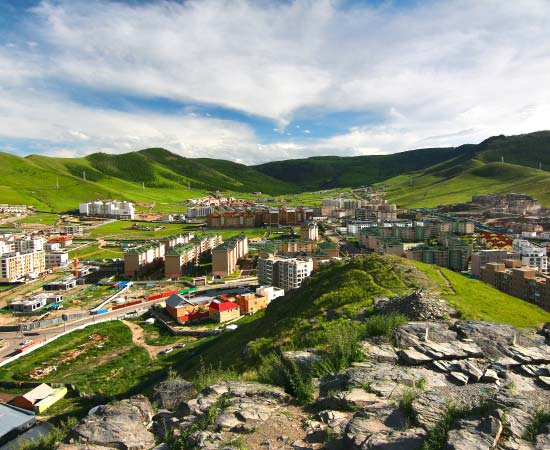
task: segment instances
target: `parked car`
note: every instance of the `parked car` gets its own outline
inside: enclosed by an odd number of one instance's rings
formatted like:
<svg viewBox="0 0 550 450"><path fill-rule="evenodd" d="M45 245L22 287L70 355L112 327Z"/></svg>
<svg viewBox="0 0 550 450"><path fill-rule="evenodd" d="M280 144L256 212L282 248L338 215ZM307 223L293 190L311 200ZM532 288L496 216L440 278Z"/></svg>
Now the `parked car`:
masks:
<svg viewBox="0 0 550 450"><path fill-rule="evenodd" d="M168 348L162 351L162 352L160 353L165 355L171 353L174 349L170 347L171 348Z"/></svg>
<svg viewBox="0 0 550 450"><path fill-rule="evenodd" d="M32 343L34 341L32 340L28 339L26 340L19 345L27 345Z"/></svg>
<svg viewBox="0 0 550 450"><path fill-rule="evenodd" d="M183 348L187 345L184 343L179 343L175 345L175 348Z"/></svg>

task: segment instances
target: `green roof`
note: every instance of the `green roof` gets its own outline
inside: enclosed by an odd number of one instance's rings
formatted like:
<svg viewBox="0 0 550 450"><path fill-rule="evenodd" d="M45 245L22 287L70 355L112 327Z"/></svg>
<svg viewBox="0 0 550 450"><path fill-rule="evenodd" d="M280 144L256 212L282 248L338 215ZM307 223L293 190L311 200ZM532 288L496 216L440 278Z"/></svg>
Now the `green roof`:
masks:
<svg viewBox="0 0 550 450"><path fill-rule="evenodd" d="M167 251L165 255L168 256L180 256L184 253L197 247L195 246L197 245L188 243L189 244L181 244L171 248Z"/></svg>

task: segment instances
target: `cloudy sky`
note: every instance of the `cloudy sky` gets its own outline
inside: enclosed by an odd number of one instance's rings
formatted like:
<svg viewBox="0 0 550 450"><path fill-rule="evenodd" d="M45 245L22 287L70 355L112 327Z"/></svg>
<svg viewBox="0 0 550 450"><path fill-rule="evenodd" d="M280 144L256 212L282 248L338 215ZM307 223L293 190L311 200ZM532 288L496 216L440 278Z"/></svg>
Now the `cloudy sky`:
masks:
<svg viewBox="0 0 550 450"><path fill-rule="evenodd" d="M546 0L361 1L315 0L196 0L184 1L110 0L1 0L0 5L0 150L21 154L40 153L58 156L79 156L98 151L125 152L153 146L164 147L185 156L223 158L248 163L316 155L349 155L389 153L416 148L476 143L494 134L516 134L550 128L550 2Z"/></svg>

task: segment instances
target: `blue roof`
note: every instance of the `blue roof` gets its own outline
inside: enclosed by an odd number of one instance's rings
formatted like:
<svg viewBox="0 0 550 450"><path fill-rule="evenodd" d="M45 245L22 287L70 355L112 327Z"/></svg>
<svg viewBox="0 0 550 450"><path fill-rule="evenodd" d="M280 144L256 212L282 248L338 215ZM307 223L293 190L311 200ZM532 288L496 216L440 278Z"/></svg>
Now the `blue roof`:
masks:
<svg viewBox="0 0 550 450"><path fill-rule="evenodd" d="M10 439L14 437L31 426L35 424L35 413L10 405L4 403L0 403L0 443L4 443L6 439Z"/></svg>

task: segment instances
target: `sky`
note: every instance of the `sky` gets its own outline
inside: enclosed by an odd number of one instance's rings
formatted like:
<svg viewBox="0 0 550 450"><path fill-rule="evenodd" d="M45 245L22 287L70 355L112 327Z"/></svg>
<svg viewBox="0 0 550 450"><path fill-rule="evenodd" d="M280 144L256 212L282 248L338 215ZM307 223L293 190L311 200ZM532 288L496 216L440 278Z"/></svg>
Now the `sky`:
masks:
<svg viewBox="0 0 550 450"><path fill-rule="evenodd" d="M149 147L163 147L183 156L222 158L247 164L320 155L348 156L392 153L417 148L453 146L481 141L493 135L531 132L550 128L550 0L392 0L178 0L0 0L0 150L22 155L34 153L75 158L95 152L122 153Z"/></svg>

